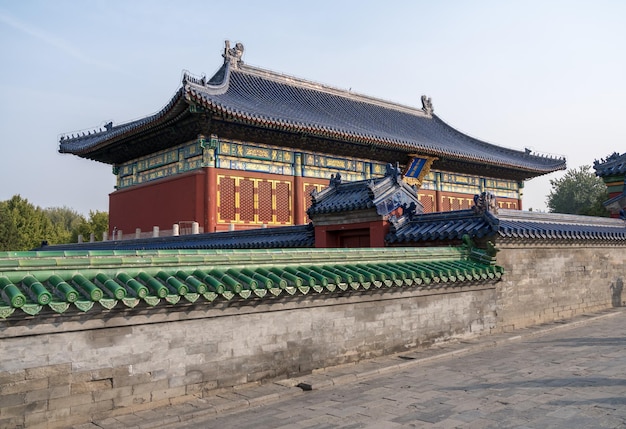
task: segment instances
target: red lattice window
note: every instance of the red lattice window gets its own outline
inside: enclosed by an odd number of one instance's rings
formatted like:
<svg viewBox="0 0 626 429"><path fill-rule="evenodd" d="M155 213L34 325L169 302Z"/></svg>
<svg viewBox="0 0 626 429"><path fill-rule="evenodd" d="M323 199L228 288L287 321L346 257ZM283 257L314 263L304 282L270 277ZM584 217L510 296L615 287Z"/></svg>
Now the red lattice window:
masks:
<svg viewBox="0 0 626 429"><path fill-rule="evenodd" d="M250 180L244 179L240 181L239 191L240 211L240 220L246 222L254 222L254 183Z"/></svg>
<svg viewBox="0 0 626 429"><path fill-rule="evenodd" d="M311 197L310 193L316 189L317 188L313 185L305 185L304 189L304 193L306 204L306 209L310 208L312 200Z"/></svg>
<svg viewBox="0 0 626 429"><path fill-rule="evenodd" d="M454 198L452 204L452 210L460 210L461 206L461 200L457 198Z"/></svg>
<svg viewBox="0 0 626 429"><path fill-rule="evenodd" d="M235 220L235 179L222 177L219 182L219 217L223 220Z"/></svg>
<svg viewBox="0 0 626 429"><path fill-rule="evenodd" d="M432 196L428 195L419 195L419 200L420 202L423 206L424 213L430 213L434 211L434 207L433 200Z"/></svg>
<svg viewBox="0 0 626 429"><path fill-rule="evenodd" d="M282 223L289 223L291 219L290 194L290 188L288 183L276 183L276 212L277 222Z"/></svg>
<svg viewBox="0 0 626 429"><path fill-rule="evenodd" d="M445 197L447 198L443 198L442 205L443 205L442 210L443 211L450 211L451 209L451 198Z"/></svg>
<svg viewBox="0 0 626 429"><path fill-rule="evenodd" d="M272 186L271 182L262 181L258 183L258 207L259 221L264 223L268 223L272 222Z"/></svg>

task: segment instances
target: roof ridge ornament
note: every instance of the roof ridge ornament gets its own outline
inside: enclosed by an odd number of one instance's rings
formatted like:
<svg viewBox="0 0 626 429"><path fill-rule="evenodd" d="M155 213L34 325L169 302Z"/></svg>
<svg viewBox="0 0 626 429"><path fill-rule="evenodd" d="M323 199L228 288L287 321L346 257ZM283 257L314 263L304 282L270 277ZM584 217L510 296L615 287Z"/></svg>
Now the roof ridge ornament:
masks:
<svg viewBox="0 0 626 429"><path fill-rule="evenodd" d="M498 213L498 207L496 197L493 193L488 191L484 191L479 194L474 195L474 205L472 208L473 212L477 214L483 214L490 211L493 215Z"/></svg>
<svg viewBox="0 0 626 429"><path fill-rule="evenodd" d="M224 64L228 63L231 67L236 68L243 64L242 57L244 50L243 44L239 42L235 44L235 47L233 48L230 47L230 41L225 39L225 47L224 52L222 55L224 59Z"/></svg>
<svg viewBox="0 0 626 429"><path fill-rule="evenodd" d="M421 99L422 105L422 109L426 114L431 115L432 115L434 111L432 103L432 98L422 94Z"/></svg>
<svg viewBox="0 0 626 429"><path fill-rule="evenodd" d="M342 178L340 173L338 172L336 175L332 174L331 175L330 181L329 184L331 187L338 187L342 182Z"/></svg>
<svg viewBox="0 0 626 429"><path fill-rule="evenodd" d="M391 163L388 163L385 168L385 177L390 177L396 182L398 182L398 179L401 174L401 173L398 161L395 166Z"/></svg>

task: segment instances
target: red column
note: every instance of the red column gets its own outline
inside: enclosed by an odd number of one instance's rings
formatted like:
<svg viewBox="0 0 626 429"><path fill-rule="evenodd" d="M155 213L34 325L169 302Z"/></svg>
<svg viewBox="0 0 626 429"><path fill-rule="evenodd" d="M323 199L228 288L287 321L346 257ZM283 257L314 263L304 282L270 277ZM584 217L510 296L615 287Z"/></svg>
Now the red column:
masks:
<svg viewBox="0 0 626 429"><path fill-rule="evenodd" d="M207 167L205 170L205 223L204 227L205 232L215 232L217 224L217 170L213 167Z"/></svg>
<svg viewBox="0 0 626 429"><path fill-rule="evenodd" d="M293 174L294 179L293 183L294 189L293 194L294 214L293 212L295 226L305 223L306 200L304 196L303 167L302 158L302 154L298 152L294 153Z"/></svg>
<svg viewBox="0 0 626 429"><path fill-rule="evenodd" d="M305 205L303 178L300 176L294 176L294 193L293 191L294 198L294 225L300 225L304 223L305 213L306 208Z"/></svg>

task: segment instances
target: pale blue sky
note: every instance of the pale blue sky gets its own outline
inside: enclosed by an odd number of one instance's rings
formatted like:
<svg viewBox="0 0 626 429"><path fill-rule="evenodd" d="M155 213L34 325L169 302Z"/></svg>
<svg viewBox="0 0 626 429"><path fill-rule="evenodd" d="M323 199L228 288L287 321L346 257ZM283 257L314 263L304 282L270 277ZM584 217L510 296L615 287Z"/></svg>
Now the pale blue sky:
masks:
<svg viewBox="0 0 626 429"><path fill-rule="evenodd" d="M245 44L245 63L420 108L420 95L432 96L435 113L450 125L470 135L503 146L521 150L527 147L539 152L567 156L568 169L588 164L613 152L626 152L626 1L386 1L253 1L124 1L0 0L0 201L18 193L41 207L67 206L86 214L91 209L108 211L108 196L115 182L110 166L58 153L58 137L64 133L96 128L111 120L117 124L149 115L164 106L180 85L182 70L210 76L220 67L224 39ZM561 172L526 182L524 208L544 209L550 179L559 178Z"/></svg>

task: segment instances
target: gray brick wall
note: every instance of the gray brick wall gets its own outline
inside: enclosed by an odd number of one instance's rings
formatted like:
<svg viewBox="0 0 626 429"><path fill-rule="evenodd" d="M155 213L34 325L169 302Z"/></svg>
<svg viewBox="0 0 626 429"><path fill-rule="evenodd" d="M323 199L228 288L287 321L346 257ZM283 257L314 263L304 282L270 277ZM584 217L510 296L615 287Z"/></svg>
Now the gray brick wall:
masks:
<svg viewBox="0 0 626 429"><path fill-rule="evenodd" d="M38 424L61 427L88 420L93 416L109 416L171 403L226 387L309 372L317 368L351 362L446 339L488 331L492 327L496 293L495 285L428 290L387 289L355 294L297 297L251 306L248 301L221 306L213 304L198 305L183 314L152 314L163 310L152 309L150 317L108 314L95 321L91 313L78 323L48 323L44 326L21 326L6 330L13 338L0 338L0 428L32 427ZM41 334L31 336L33 329Z"/></svg>
<svg viewBox="0 0 626 429"><path fill-rule="evenodd" d="M145 312L140 309L116 309L98 314L90 312L81 316L40 316L17 323L0 322L0 428L39 427L63 427L101 416L111 416L179 402L192 397L200 397L221 388L310 372L314 369L370 358L454 337L510 330L561 319L622 304L624 300L622 289L626 270L623 246L544 245L518 242L499 244L498 263L507 270L502 281L491 285L421 289L413 288L388 288L359 293L280 297L272 300L199 303L187 307L155 308Z"/></svg>
<svg viewBox="0 0 626 429"><path fill-rule="evenodd" d="M621 306L626 296L621 292L626 272L625 248L621 246L598 246L558 245L540 246L521 243L499 244L498 263L507 270L503 281L498 284L497 330L511 330L548 322L570 318L583 313L587 313L614 306Z"/></svg>

